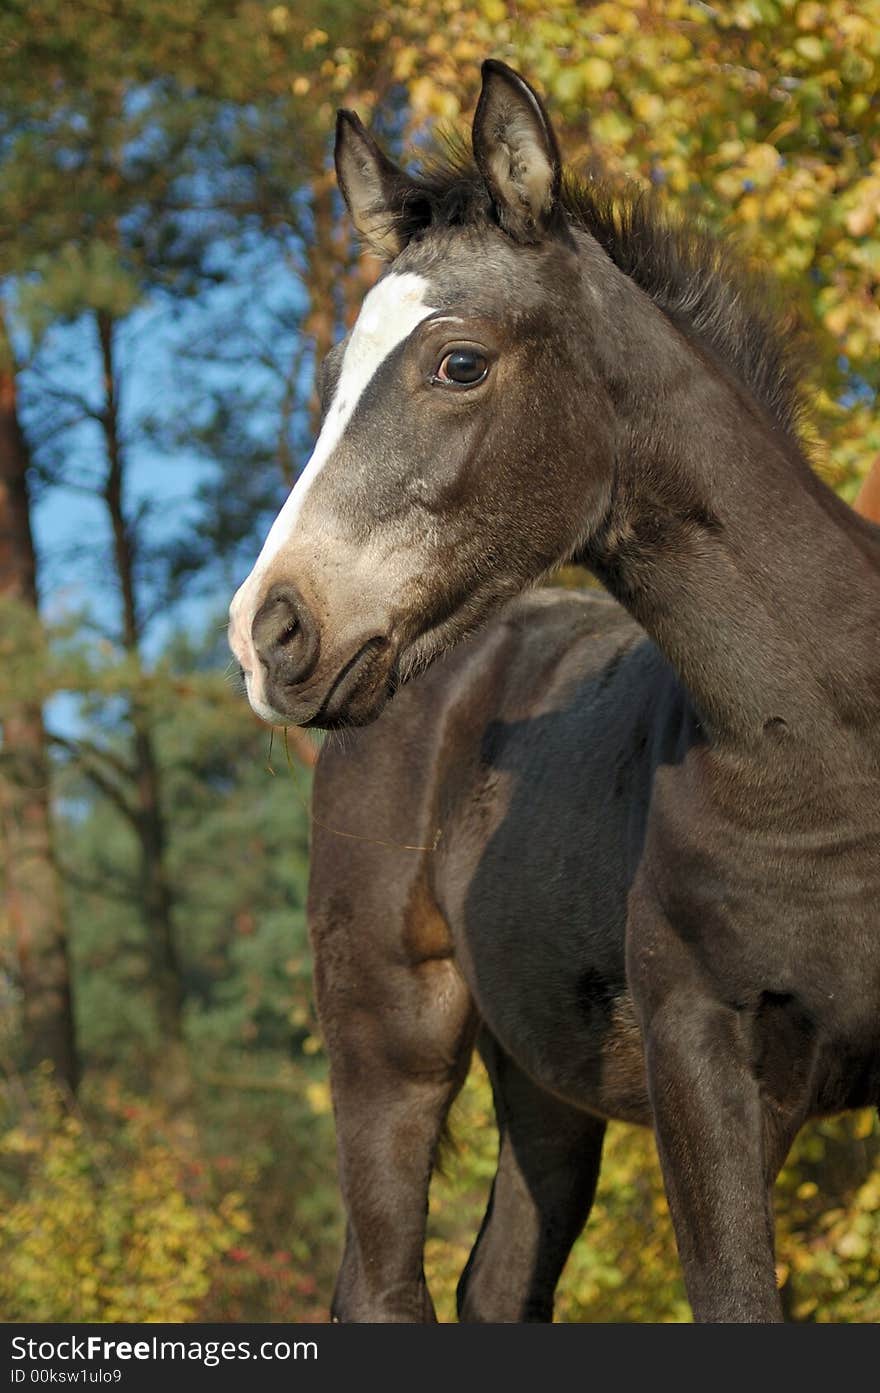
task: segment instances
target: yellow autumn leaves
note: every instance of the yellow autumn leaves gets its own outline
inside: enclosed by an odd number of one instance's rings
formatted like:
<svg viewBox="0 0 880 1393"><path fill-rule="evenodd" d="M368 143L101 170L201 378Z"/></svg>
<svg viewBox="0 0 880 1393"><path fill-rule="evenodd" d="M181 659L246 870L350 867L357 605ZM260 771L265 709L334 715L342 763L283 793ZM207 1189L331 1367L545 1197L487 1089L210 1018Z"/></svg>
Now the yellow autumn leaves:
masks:
<svg viewBox="0 0 880 1393"><path fill-rule="evenodd" d="M217 1196L203 1183L204 1167L184 1140L167 1134L167 1120L156 1104L109 1094L115 1131L96 1135L79 1112L73 1111L45 1077L18 1123L0 1138L0 1158L5 1166L12 1160L27 1171L28 1187L0 1211L0 1307L6 1320L93 1322L186 1321L197 1319L222 1263L250 1226L241 1195L232 1190Z"/></svg>

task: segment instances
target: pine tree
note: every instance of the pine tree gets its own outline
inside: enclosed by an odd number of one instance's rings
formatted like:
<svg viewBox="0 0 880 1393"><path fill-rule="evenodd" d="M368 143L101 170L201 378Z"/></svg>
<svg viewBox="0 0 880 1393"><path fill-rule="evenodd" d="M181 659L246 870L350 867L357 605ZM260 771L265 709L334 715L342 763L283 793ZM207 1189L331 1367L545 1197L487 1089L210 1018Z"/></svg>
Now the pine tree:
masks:
<svg viewBox="0 0 880 1393"><path fill-rule="evenodd" d="M73 1092L78 1082L79 1068L74 1035L65 909L54 851L48 759L40 696L23 690L16 697L8 693L0 708L3 741L0 750L0 833L2 837L2 903L12 942L22 1003L25 1064L32 1066L51 1061L57 1078ZM0 319L0 604L7 619L6 630L10 643L27 623L31 632L38 632L37 562L30 522L28 449L19 419L14 364L4 323Z"/></svg>

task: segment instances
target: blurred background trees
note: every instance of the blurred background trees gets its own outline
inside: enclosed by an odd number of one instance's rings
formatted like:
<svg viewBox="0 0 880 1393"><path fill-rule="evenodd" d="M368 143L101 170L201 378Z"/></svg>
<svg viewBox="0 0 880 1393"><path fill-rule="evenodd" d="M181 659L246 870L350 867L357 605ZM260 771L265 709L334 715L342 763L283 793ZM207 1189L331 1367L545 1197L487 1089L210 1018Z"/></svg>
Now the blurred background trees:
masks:
<svg viewBox="0 0 880 1393"><path fill-rule="evenodd" d="M480 60L490 52L519 66L544 88L573 162L598 158L738 238L744 255L771 269L814 325L820 354L817 465L850 500L880 447L876 396L880 371L880 12L876 4L755 0L729 5L614 0L594 5L517 0L323 0L135 0L123 7L66 0L9 0L0 15L0 867L0 1062L5 1129L0 1142L0 1313L6 1319L299 1319L320 1317L328 1302L340 1239L326 1073L311 1002L303 908L307 873L309 741L300 736L286 759L225 676L224 607L309 450L315 422L314 365L351 320L378 267L354 248L332 176L331 134L336 105L355 106L394 153L419 147L434 123L465 120L477 96ZM878 1319L880 1177L876 1121L866 1114L808 1129L780 1182L780 1277L793 1320ZM685 1320L687 1312L650 1137L614 1127L596 1213L566 1272L558 1307L562 1319ZM490 1099L477 1069L458 1108L459 1149L433 1191L429 1268L443 1316L452 1317L454 1284L477 1226L493 1164Z"/></svg>

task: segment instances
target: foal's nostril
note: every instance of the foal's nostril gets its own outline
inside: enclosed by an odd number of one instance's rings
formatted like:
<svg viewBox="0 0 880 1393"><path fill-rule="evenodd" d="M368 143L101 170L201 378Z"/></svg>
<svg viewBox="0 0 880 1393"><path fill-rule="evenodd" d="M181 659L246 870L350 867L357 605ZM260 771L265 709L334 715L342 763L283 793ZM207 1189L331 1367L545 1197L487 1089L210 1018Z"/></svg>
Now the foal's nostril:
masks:
<svg viewBox="0 0 880 1393"><path fill-rule="evenodd" d="M255 651L271 679L288 686L301 682L308 675L315 663L318 649L317 628L301 596L294 586L287 584L278 584L272 587L254 618L252 626L252 638Z"/></svg>

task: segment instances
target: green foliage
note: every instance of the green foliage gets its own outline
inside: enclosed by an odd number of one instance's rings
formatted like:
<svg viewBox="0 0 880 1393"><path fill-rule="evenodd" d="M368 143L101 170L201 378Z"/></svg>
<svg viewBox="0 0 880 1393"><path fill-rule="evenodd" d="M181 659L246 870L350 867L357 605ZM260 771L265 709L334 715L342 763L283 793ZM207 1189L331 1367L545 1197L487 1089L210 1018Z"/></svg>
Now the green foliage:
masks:
<svg viewBox="0 0 880 1393"><path fill-rule="evenodd" d="M313 1031L304 911L308 853L308 772L297 762L287 763L282 742L276 741L269 770L269 731L250 712L239 691L212 667L217 651L213 633L207 650L180 637L145 692L165 782L169 880L174 898L177 947L186 992L188 1037L202 1067L217 1072L241 1069L241 1052L266 1050L274 1064ZM139 913L136 838L112 799L96 797L79 763L73 763L58 785L70 809L60 847L62 867L68 880L79 1031L84 1053L93 1066L126 1067L140 1075L159 1050L147 930Z"/></svg>
<svg viewBox="0 0 880 1393"><path fill-rule="evenodd" d="M139 287L130 272L120 265L114 249L101 239L83 245L65 244L54 257L43 254L34 259L31 278L22 283L18 296L18 310L36 338L41 337L55 320L74 319L89 310L102 312L121 319L132 311L140 299Z"/></svg>

